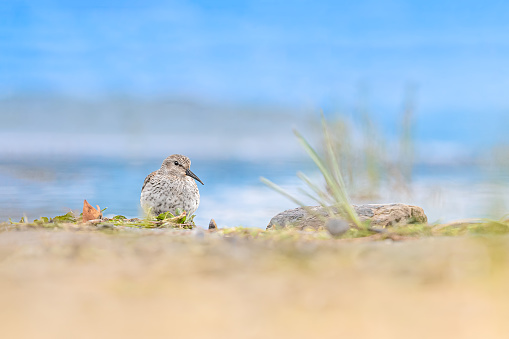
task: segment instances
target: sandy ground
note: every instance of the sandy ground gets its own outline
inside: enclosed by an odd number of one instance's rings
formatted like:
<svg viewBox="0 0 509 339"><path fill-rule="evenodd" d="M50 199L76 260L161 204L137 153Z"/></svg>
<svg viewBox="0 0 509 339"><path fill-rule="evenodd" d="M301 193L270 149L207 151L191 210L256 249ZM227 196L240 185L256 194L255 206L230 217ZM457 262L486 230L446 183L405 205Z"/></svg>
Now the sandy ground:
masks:
<svg viewBox="0 0 509 339"><path fill-rule="evenodd" d="M1 338L461 338L509 338L509 238L505 236L493 237L448 237L401 241L347 241L317 238L314 234L247 236L174 231L153 231L108 233L77 230L13 230L0 232L0 300Z"/></svg>

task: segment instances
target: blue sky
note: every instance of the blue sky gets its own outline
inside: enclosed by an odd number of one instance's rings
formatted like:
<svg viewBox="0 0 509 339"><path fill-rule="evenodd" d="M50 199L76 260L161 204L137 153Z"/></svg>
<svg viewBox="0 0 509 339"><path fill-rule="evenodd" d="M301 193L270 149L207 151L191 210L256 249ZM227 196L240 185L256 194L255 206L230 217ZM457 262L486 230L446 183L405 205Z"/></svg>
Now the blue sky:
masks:
<svg viewBox="0 0 509 339"><path fill-rule="evenodd" d="M423 129L442 123L456 128L445 128L444 132L462 134L478 127L478 116L485 116L485 127L502 128L509 111L509 2L497 1L189 1L51 1L23 1L3 0L0 6L0 96L29 90L85 96L125 93L144 96L171 95L187 95L221 100L254 103L272 103L293 106L327 107L332 104L347 107L355 102L361 83L369 88L369 101L382 118L401 108L405 86L412 84L418 87L418 107ZM438 126L435 134L443 134L444 126Z"/></svg>

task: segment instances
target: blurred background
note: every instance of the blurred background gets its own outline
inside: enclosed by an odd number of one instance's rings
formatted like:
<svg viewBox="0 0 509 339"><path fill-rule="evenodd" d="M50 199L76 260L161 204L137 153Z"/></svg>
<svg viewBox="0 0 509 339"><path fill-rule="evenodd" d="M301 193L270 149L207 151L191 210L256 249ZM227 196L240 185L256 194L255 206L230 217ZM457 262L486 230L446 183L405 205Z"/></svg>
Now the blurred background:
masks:
<svg viewBox="0 0 509 339"><path fill-rule="evenodd" d="M178 152L191 158L193 170L206 185L199 187L202 199L195 221L204 227L212 217L221 226L265 227L272 215L296 205L261 184L258 177L264 176L297 194L302 185L295 175L299 169L319 180L318 174L291 132L296 128L320 150L320 111L324 114L338 139L354 202L401 202L422 205L431 222L473 217L502 218L506 213L509 109L509 22L507 18L509 3L502 1L297 1L115 1L3 0L0 4L0 220L53 216L82 208L83 199L106 208L105 215L139 216L139 194L145 176L158 168L165 157Z"/></svg>

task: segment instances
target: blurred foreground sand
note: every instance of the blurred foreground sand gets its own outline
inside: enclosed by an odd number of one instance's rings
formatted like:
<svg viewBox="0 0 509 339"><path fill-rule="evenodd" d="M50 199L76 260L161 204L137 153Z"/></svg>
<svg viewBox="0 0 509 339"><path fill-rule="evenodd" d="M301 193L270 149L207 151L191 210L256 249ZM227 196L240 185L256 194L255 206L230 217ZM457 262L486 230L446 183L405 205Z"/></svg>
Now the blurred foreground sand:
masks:
<svg viewBox="0 0 509 339"><path fill-rule="evenodd" d="M20 230L0 232L0 313L2 338L334 338L507 338L509 334L509 237L430 238L400 242L364 242L318 239L312 234L261 236L221 235L174 231L123 232L111 234L79 230Z"/></svg>

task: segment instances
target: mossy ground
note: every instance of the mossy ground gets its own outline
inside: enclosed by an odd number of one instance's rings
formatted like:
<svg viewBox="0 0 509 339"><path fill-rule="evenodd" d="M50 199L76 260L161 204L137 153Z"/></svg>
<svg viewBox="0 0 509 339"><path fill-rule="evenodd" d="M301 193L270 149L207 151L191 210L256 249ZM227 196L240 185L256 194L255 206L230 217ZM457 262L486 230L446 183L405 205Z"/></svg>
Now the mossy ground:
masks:
<svg viewBox="0 0 509 339"><path fill-rule="evenodd" d="M352 230L342 238L333 238L324 230L266 230L249 228L222 228L212 231L141 220L113 219L90 224L58 220L29 223L5 223L0 225L0 314L2 321L2 337L9 338L267 338L504 338L509 332L509 289L509 225L504 222L461 223L446 225L412 225L390 229L387 233L377 234Z"/></svg>

